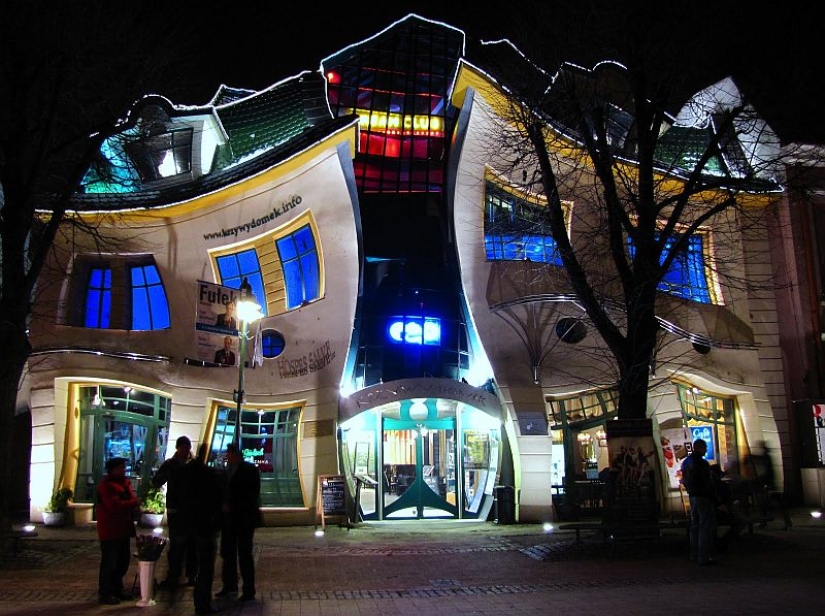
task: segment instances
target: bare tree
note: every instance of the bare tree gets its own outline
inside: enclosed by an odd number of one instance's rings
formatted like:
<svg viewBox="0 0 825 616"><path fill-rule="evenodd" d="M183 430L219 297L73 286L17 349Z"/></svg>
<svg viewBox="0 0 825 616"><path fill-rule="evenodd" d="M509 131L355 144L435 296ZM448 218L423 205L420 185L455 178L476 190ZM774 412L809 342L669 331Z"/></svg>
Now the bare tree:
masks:
<svg viewBox="0 0 825 616"><path fill-rule="evenodd" d="M713 240L716 276L725 288L742 290L771 284L771 280L755 280L745 268L730 267L733 256L748 251L747 238L765 228L765 218L782 193L781 162L788 153L748 99L726 76L733 66L719 63L738 26L729 13L700 11L697 2L654 8L643 2L592 2L579 3L572 14L558 3L529 3L518 21L520 51L494 44L482 63L505 90L508 102L491 157L519 189L545 198L544 216L534 223L554 239L570 291L599 336L614 366L620 419L645 419L651 374L663 344L663 318L669 271L690 257L696 238L707 232ZM535 363L541 355L541 345L523 335ZM565 203L575 201L571 221Z"/></svg>
<svg viewBox="0 0 825 616"><path fill-rule="evenodd" d="M72 199L105 139L116 132L130 106L152 87L163 87L171 73L172 60L181 60L174 47L181 29L168 7L161 13L153 3L124 4L101 1L53 3L12 0L0 8L0 275L0 341L3 351L0 355L0 530L10 529L10 497L13 424L19 384L31 349L27 331L40 275L61 225L67 221Z"/></svg>

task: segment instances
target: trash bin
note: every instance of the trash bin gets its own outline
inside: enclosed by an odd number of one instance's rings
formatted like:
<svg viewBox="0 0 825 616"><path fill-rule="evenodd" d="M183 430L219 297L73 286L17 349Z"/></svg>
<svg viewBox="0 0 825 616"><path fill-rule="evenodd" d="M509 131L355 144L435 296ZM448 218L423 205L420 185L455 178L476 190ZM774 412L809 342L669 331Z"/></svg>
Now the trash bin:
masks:
<svg viewBox="0 0 825 616"><path fill-rule="evenodd" d="M493 521L497 524L511 524L515 523L515 495L513 486L494 486L495 520Z"/></svg>

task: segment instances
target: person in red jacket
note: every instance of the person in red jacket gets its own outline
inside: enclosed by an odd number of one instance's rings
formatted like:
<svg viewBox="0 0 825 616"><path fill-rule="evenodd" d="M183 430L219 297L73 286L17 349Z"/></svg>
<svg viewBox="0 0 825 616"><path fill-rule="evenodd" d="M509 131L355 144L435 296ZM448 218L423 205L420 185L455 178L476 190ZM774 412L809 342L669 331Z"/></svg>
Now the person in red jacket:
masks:
<svg viewBox="0 0 825 616"><path fill-rule="evenodd" d="M129 567L131 538L135 535L135 526L133 520L133 512L138 508L140 503L132 488L130 480L126 476L126 460L122 458L113 458L106 461L107 474L98 485L97 529L101 550L101 557L99 573L99 600L101 604L113 605L133 598L124 592L123 579Z"/></svg>

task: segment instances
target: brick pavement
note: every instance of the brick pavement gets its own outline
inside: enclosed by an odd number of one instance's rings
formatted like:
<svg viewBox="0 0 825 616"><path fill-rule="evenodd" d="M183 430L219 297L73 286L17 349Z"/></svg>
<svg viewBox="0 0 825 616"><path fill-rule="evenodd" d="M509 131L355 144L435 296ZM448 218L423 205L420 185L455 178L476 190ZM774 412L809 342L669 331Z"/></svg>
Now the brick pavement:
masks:
<svg viewBox="0 0 825 616"><path fill-rule="evenodd" d="M578 614L660 614L664 612L700 611L704 614L755 614L810 613L821 611L821 582L825 569L825 520L813 520L805 509L794 511L794 529L785 532L777 522L740 537L720 559L718 567L699 568L687 560L684 533L666 530L659 539L606 544L599 536L585 534L578 544L572 532L546 532L538 525L498 526L490 523L440 522L366 524L350 530L331 526L323 537L315 537L312 527L260 529L255 536L259 597L252 605L216 599L215 605L228 615L520 614L542 614L571 609ZM137 609L132 603L104 607L96 604L98 549L94 527L55 529L39 527L39 537L22 541L19 556L0 560L0 614L122 614L193 615L191 590L185 588L172 595L158 592L158 606ZM158 579L165 574L165 554L158 566ZM130 584L134 575L134 565L125 579Z"/></svg>

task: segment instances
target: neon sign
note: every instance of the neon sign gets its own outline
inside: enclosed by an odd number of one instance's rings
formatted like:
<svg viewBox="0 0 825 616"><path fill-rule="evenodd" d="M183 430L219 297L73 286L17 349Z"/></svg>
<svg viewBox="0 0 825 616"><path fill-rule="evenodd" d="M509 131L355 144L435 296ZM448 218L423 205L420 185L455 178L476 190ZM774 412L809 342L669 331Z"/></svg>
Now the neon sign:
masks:
<svg viewBox="0 0 825 616"><path fill-rule="evenodd" d="M427 318L417 317L395 317L389 324L387 331L390 339L394 342L399 343L403 342L409 344L439 345L441 334L440 319L428 317Z"/></svg>
<svg viewBox="0 0 825 616"><path fill-rule="evenodd" d="M436 116L422 115L408 115L375 111L360 110L356 109L355 113L359 116L360 126L366 130L384 131L388 134L399 135L443 136L443 124L442 119Z"/></svg>

